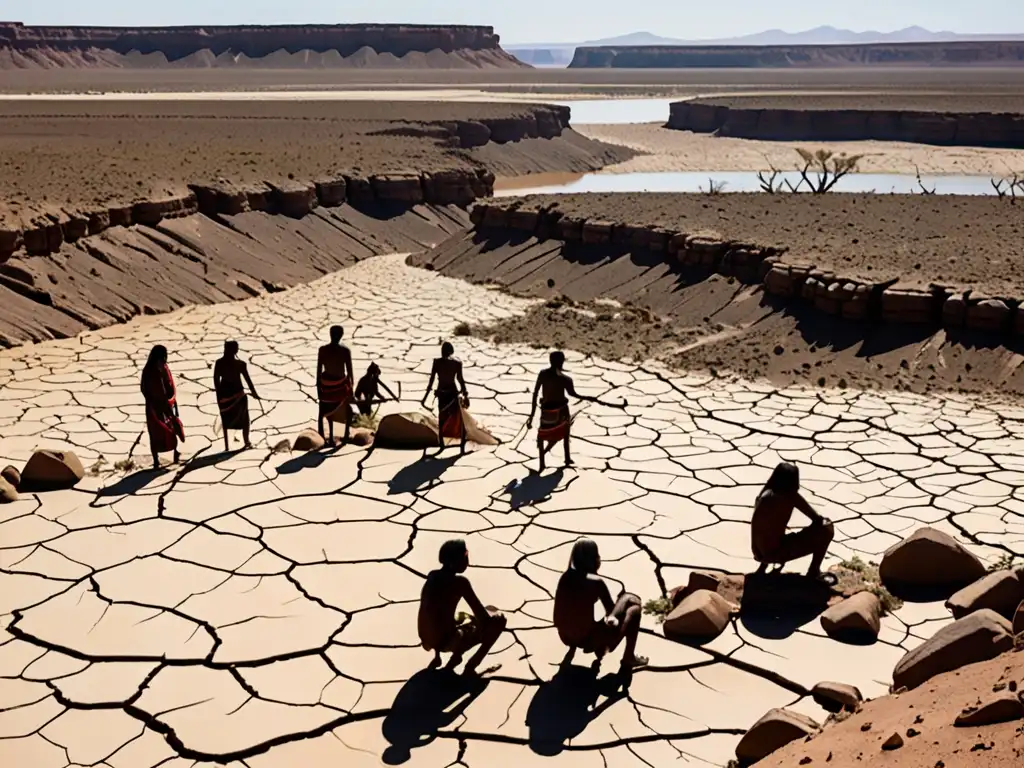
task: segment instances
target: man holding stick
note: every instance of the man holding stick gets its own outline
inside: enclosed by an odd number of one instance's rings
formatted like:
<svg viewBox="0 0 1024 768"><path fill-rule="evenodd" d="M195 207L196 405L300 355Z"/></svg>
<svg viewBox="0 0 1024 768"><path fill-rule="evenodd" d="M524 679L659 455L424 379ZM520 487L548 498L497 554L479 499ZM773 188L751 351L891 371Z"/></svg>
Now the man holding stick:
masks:
<svg viewBox="0 0 1024 768"><path fill-rule="evenodd" d="M583 401L596 403L607 407L624 409L628 404L625 400L619 405L604 402L595 397L579 394L575 391L573 380L564 372L565 354L560 351L554 351L549 356L550 367L539 373L531 401L531 412L527 424L527 429L532 428L534 418L536 414L538 395L541 395L541 420L539 425L537 439L539 455L539 471L543 472L545 468L545 457L557 442L563 441L566 466L572 466L573 462L570 455L570 434L573 418L570 413L567 394Z"/></svg>

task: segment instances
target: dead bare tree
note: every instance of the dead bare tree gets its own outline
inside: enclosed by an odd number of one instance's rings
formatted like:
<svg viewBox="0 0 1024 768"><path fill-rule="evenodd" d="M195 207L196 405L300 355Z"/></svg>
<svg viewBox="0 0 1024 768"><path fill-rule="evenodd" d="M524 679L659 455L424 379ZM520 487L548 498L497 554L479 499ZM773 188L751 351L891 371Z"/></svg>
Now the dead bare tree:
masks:
<svg viewBox="0 0 1024 768"><path fill-rule="evenodd" d="M990 179L990 183L999 198L1002 199L1009 196L1011 204L1015 204L1018 191L1024 196L1024 176L1015 172L1009 177Z"/></svg>
<svg viewBox="0 0 1024 768"><path fill-rule="evenodd" d="M936 187L934 186L930 189L926 187L922 180L919 168L915 164L916 180L921 194L928 195L932 195L936 194Z"/></svg>
<svg viewBox="0 0 1024 768"><path fill-rule="evenodd" d="M770 176L764 171L757 171L757 177L762 191L769 194L774 194L782 190L783 182L778 180L782 172L773 166L770 166L771 169Z"/></svg>
<svg viewBox="0 0 1024 768"><path fill-rule="evenodd" d="M786 182L791 191L795 192L805 183L813 194L823 194L831 191L840 180L851 173L855 173L864 155L847 155L843 153L837 154L831 151L822 149L815 152L799 148L795 151L800 155L803 165L797 169L801 178L800 182L794 186Z"/></svg>
<svg viewBox="0 0 1024 768"><path fill-rule="evenodd" d="M710 178L709 179L709 184L706 190L703 186L698 187L698 189L701 193L709 195L719 195L723 193L727 185L727 182Z"/></svg>

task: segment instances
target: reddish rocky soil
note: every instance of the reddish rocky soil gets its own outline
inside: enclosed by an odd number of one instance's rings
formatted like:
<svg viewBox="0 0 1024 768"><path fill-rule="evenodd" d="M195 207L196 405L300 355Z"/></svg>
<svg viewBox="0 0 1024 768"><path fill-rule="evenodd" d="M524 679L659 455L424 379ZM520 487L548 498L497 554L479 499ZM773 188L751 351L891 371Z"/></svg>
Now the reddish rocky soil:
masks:
<svg viewBox="0 0 1024 768"><path fill-rule="evenodd" d="M540 170L593 170L631 156L631 150L615 148L563 131L566 140L530 139L480 146L480 124L490 127L481 140L501 141L528 135L532 119L534 136L538 114L547 128L561 131L566 120L562 110L525 104L492 104L408 102L182 102L0 102L0 222L31 218L35 213L56 207L88 208L116 201L127 203L182 193L187 183L206 183L222 178L241 184L260 181L309 180L343 174L362 175L492 166L505 176Z"/></svg>
<svg viewBox="0 0 1024 768"><path fill-rule="evenodd" d="M1024 765L1024 720L977 727L954 727L954 721L964 708L974 706L991 698L996 690L1024 689L1024 653L1008 653L988 662L968 666L937 677L913 691L887 696L865 703L860 711L826 727L821 733L808 741L795 741L756 764L761 768L792 768L796 766L827 766L831 768L861 768L866 765L905 768L1009 768ZM903 745L895 749L884 750L881 745L896 733Z"/></svg>

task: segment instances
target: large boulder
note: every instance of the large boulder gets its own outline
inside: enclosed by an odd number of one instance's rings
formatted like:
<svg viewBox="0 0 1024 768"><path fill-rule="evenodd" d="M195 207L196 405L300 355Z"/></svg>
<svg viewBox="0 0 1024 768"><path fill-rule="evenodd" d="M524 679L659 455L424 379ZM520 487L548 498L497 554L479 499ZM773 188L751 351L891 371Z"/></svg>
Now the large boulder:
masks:
<svg viewBox="0 0 1024 768"><path fill-rule="evenodd" d="M7 466L0 472L0 476L16 489L20 488L21 480L21 473L15 466Z"/></svg>
<svg viewBox="0 0 1024 768"><path fill-rule="evenodd" d="M754 724L741 739L736 748L736 756L741 766L749 766L764 758L793 741L812 735L819 730L818 724L807 716L785 709L772 709Z"/></svg>
<svg viewBox="0 0 1024 768"><path fill-rule="evenodd" d="M945 532L926 527L918 530L909 537L886 551L879 568L880 577L884 585L897 596L919 591L933 592L948 597L958 590L985 576L986 569L979 559Z"/></svg>
<svg viewBox="0 0 1024 768"><path fill-rule="evenodd" d="M379 447L417 449L430 448L438 445L438 423L433 417L419 413L388 414L379 423L375 437L375 444Z"/></svg>
<svg viewBox="0 0 1024 768"><path fill-rule="evenodd" d="M819 682L811 691L814 701L827 711L831 713L837 713L844 710L855 712L863 699L862 693L856 686L834 682Z"/></svg>
<svg viewBox="0 0 1024 768"><path fill-rule="evenodd" d="M1017 608L1024 599L1024 589L1016 572L1009 570L1001 570L989 574L957 592L946 602L946 606L957 620L977 610L984 608L990 609L1012 621Z"/></svg>
<svg viewBox="0 0 1024 768"><path fill-rule="evenodd" d="M856 594L832 606L821 615L820 624L829 637L840 641L858 643L876 640L880 630L880 623L882 608L880 599L873 593L865 591Z"/></svg>
<svg viewBox="0 0 1024 768"><path fill-rule="evenodd" d="M325 439L316 430L303 430L296 438L292 446L292 450L298 452L308 452L322 449L326 443Z"/></svg>
<svg viewBox="0 0 1024 768"><path fill-rule="evenodd" d="M1013 722L1024 719L1024 704L1016 693L1007 690L991 694L979 704L966 708L954 721L955 727L980 727L1007 722Z"/></svg>
<svg viewBox="0 0 1024 768"><path fill-rule="evenodd" d="M1015 636L1024 633L1024 601L1022 601L1015 613L1012 626L1012 631Z"/></svg>
<svg viewBox="0 0 1024 768"><path fill-rule="evenodd" d="M17 489L13 486L4 478L0 476L0 504L4 504L11 503L19 499L19 495Z"/></svg>
<svg viewBox="0 0 1024 768"><path fill-rule="evenodd" d="M713 639L721 634L728 625L732 609L729 603L716 592L704 589L697 591L687 597L668 615L663 625L665 636L671 639L683 641L705 641Z"/></svg>
<svg viewBox="0 0 1024 768"><path fill-rule="evenodd" d="M1011 622L990 609L981 609L940 629L932 638L906 654L897 665L893 672L894 688L915 688L937 675L971 664L989 660L1013 648L1014 640Z"/></svg>
<svg viewBox="0 0 1024 768"><path fill-rule="evenodd" d="M24 491L42 491L68 489L73 487L84 478L85 470L79 458L71 451L38 450L32 455L22 471L20 489Z"/></svg>

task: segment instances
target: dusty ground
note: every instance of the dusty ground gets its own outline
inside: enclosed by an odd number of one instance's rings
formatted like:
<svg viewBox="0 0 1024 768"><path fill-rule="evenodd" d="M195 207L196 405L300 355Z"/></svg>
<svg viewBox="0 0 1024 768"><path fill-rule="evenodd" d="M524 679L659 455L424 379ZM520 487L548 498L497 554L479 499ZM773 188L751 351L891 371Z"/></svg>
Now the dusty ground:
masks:
<svg viewBox="0 0 1024 768"><path fill-rule="evenodd" d="M968 286L997 295L1024 296L1024 276L1014 267L1024 259L1024 206L989 197L839 194L826 195L756 194L611 193L607 194L533 195L523 198L523 207L534 208L554 206L568 216L639 226L652 225L692 234L704 233L735 242L786 249L786 262L808 262L846 276L875 280L898 278L903 285L927 285L932 282Z"/></svg>
<svg viewBox="0 0 1024 768"><path fill-rule="evenodd" d="M33 208L52 206L87 206L115 201L127 202L182 192L184 185L223 178L240 182L295 178L311 180L323 175L383 173L406 170L422 171L481 164L474 152L445 145L428 123L488 117L513 118L531 111L530 105L411 102L139 102L28 102L0 101L0 218L15 218ZM593 143L577 138L564 152L540 142L527 153L521 146L507 156L488 147L486 157L508 176L540 168L548 170L597 169L602 163L622 157L614 152L601 161L576 148Z"/></svg>
<svg viewBox="0 0 1024 768"><path fill-rule="evenodd" d="M577 91L581 88L599 92L663 95L708 94L724 90L785 89L900 91L908 93L929 92L953 92L959 94L1019 94L1020 69L965 68L961 69L874 68L859 70L735 70L721 69L699 70L584 70L550 69L460 71L416 70L267 70L89 71L79 70L6 72L0 91L19 93L48 91L113 90L242 90L281 87L345 88L391 86L401 82L402 87L463 85L493 89Z"/></svg>
<svg viewBox="0 0 1024 768"><path fill-rule="evenodd" d="M530 475L535 449L522 429L543 351L458 338L476 416L505 442L500 447L428 461L418 452L344 450L316 456L270 454L267 447L313 423L315 350L329 324L344 322L359 371L373 358L404 401L385 410L416 410L438 341L462 321L486 323L524 311L526 302L403 265L401 256L371 259L313 284L252 301L182 310L84 336L0 353L0 458L20 465L37 445L71 447L95 470L76 490L28 497L0 510L0 754L18 768L201 766L268 768L298 765L528 765L642 768L654 764L725 765L741 733L771 707L790 706L824 721L807 690L822 679L853 683L869 697L884 694L897 659L951 620L941 604L908 604L886 619L877 644L845 647L826 638L816 620L795 627L738 621L703 649L674 645L648 617L639 648L653 660L622 697L607 674L595 682L587 656L556 677L563 651L551 622L552 594L574 538L584 532L600 542L606 578L649 599L686 580L693 567L743 572L751 568L747 526L756 492L778 460L798 461L810 501L836 522L837 538L828 564L857 555L867 562L925 522L956 536L989 563L1008 551L1022 553L1019 488L1024 482L1024 410L969 398L779 389L570 354L570 368L581 391L630 404L625 412L592 405L576 409L575 468ZM482 686L467 688L429 674L415 631L416 598L442 540L465 536L473 564L468 574L483 599L507 612L510 628L486 663L502 665ZM147 460L137 376L147 348L168 344L186 430L185 463L158 474L111 466L126 459ZM209 369L226 336L238 337L264 403L253 409L255 451L221 455Z"/></svg>
<svg viewBox="0 0 1024 768"><path fill-rule="evenodd" d="M630 147L641 154L623 163L603 169L607 173L707 171L712 178L715 172L768 170L773 167L786 171L794 170L799 160L795 147L816 150L820 148L851 155L864 155L858 169L864 173L981 175L1002 178L1024 170L1024 150L926 146L918 144L874 141L839 142L801 142L793 143L731 138L667 129L658 124L576 126L580 132L594 139Z"/></svg>
<svg viewBox="0 0 1024 768"><path fill-rule="evenodd" d="M944 92L938 89L928 92L823 93L817 92L764 93L755 95L728 95L699 99L700 102L737 108L761 109L838 110L889 110L931 112L972 113L1007 113L1018 114L1024 111L1024 98L1019 94L990 92L983 83L980 93L967 90L960 92Z"/></svg>

